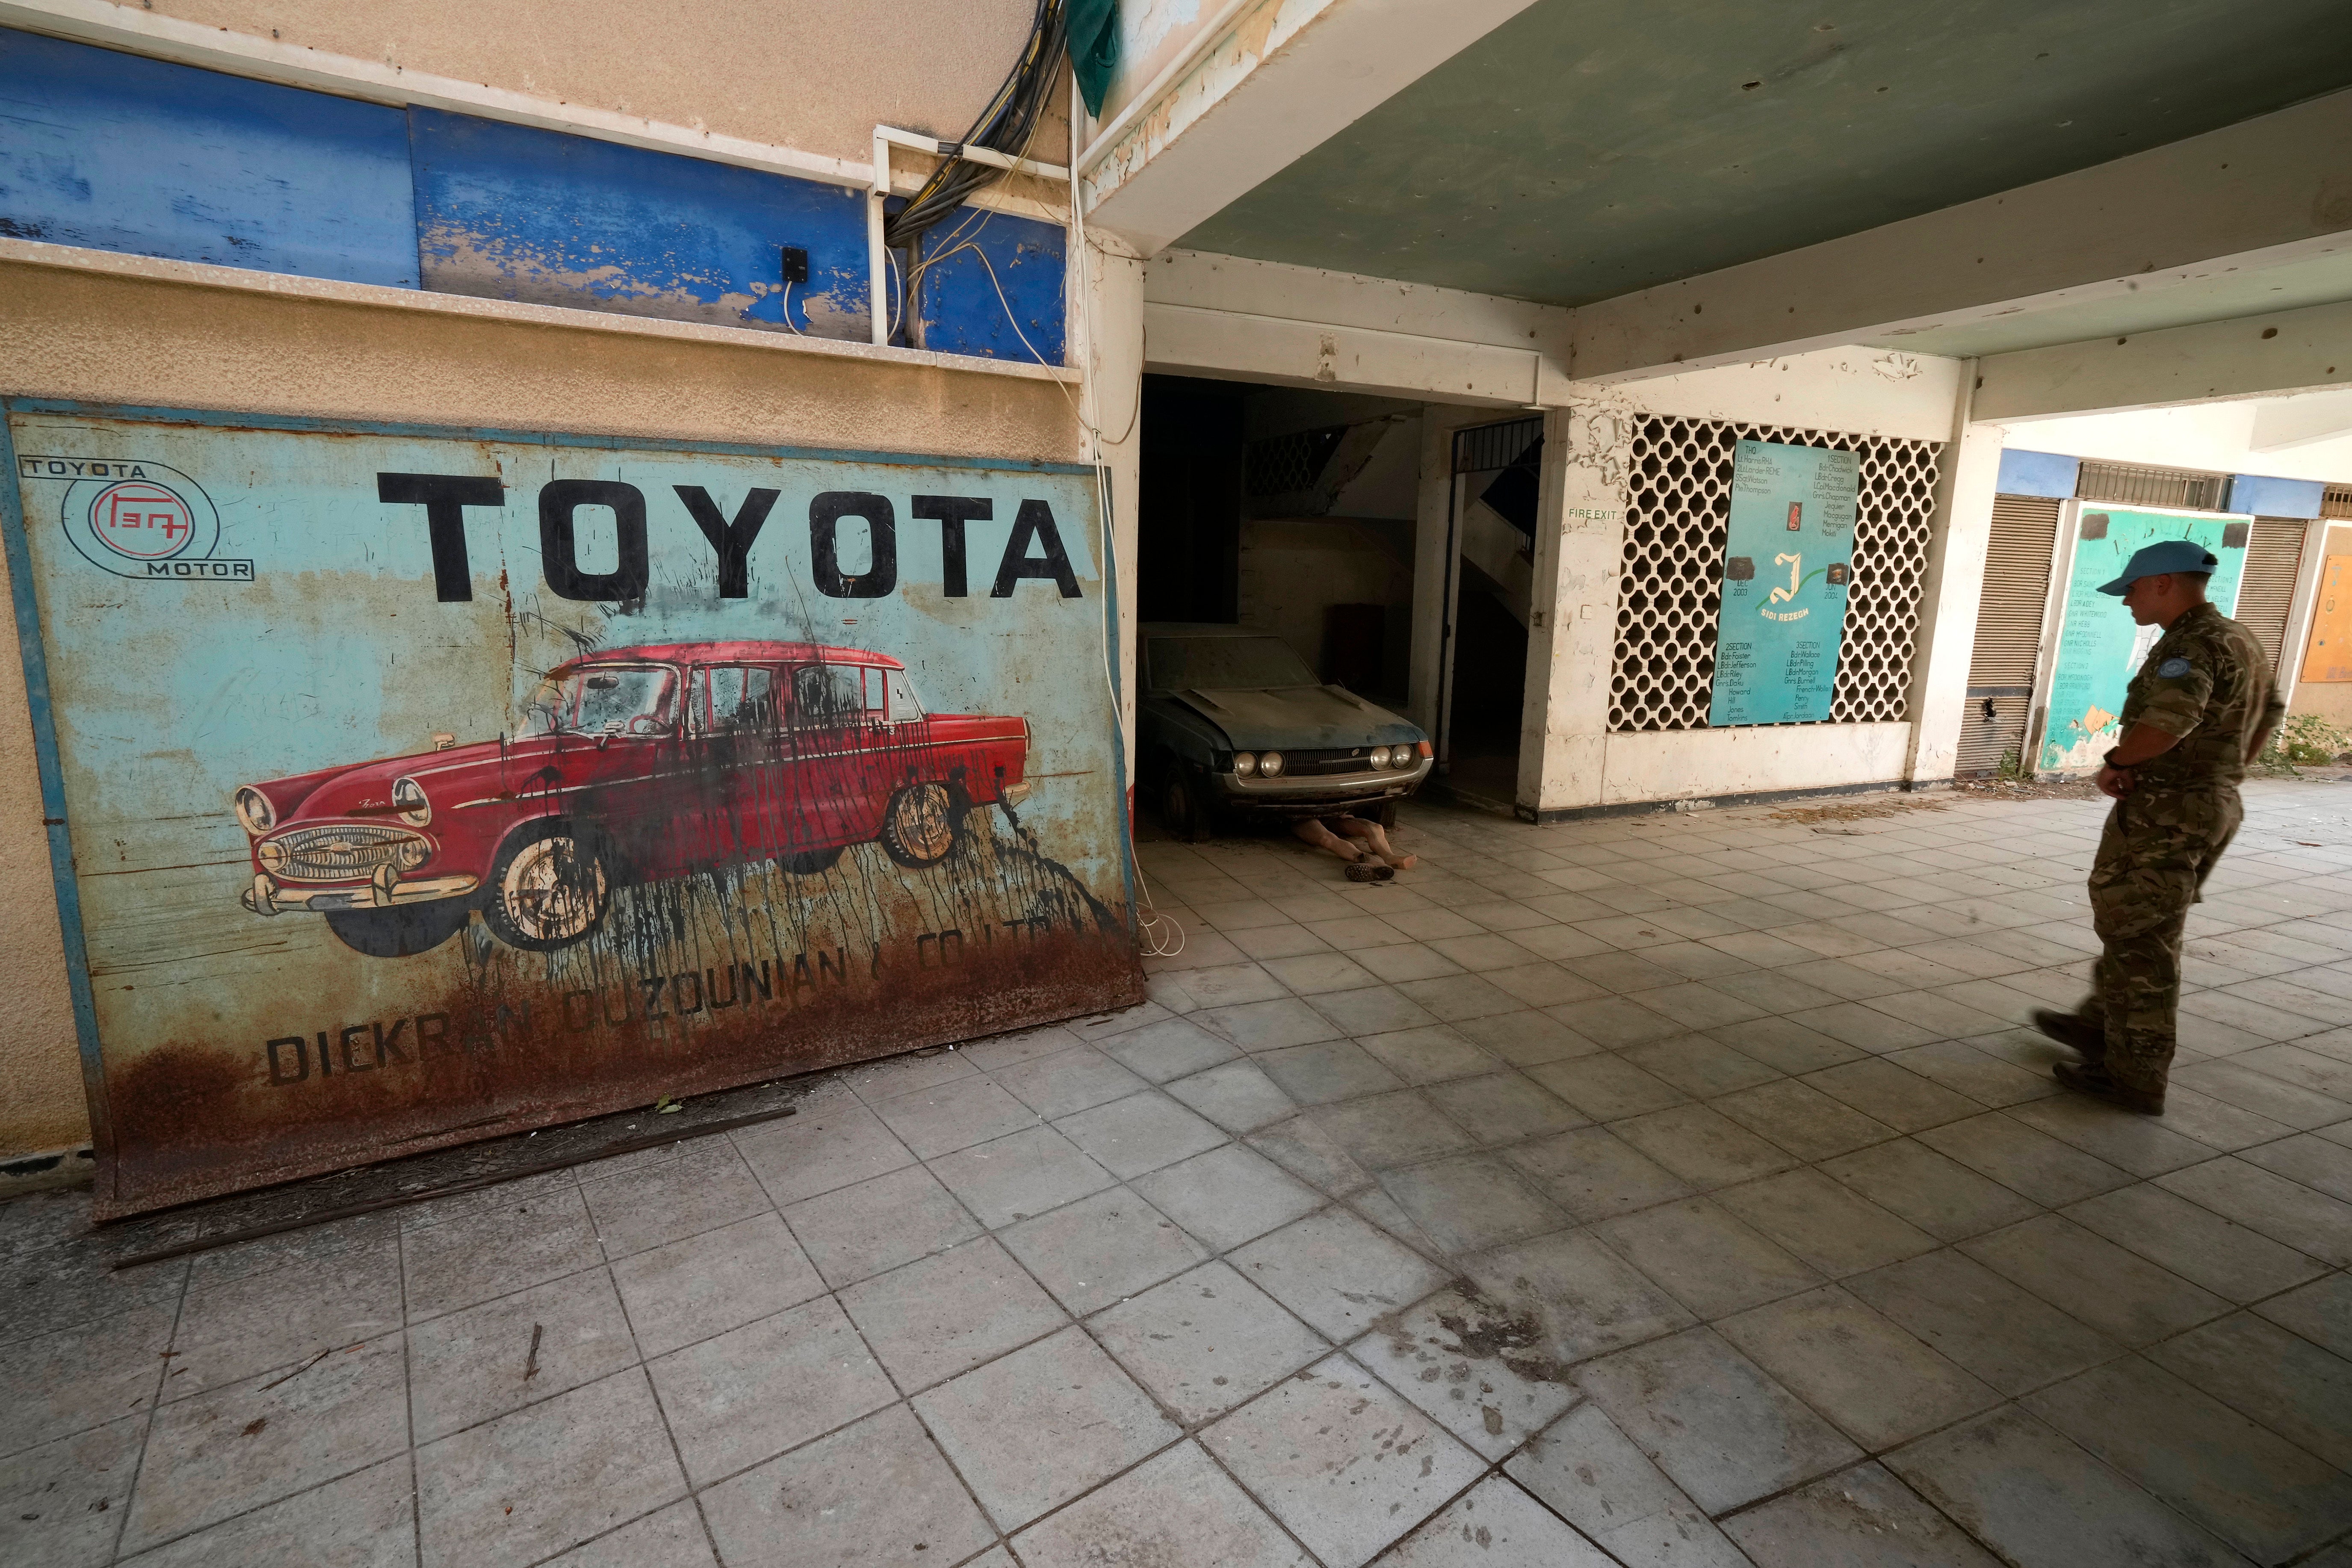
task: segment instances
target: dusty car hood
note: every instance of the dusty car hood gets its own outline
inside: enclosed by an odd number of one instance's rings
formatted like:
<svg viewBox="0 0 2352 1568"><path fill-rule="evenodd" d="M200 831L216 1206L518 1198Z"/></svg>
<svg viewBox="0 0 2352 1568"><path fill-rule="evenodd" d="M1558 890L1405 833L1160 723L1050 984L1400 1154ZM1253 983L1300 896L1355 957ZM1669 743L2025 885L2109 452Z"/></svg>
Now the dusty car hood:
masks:
<svg viewBox="0 0 2352 1568"><path fill-rule="evenodd" d="M1419 729L1392 712L1365 701L1336 686L1253 689L1183 689L1168 695L1216 724L1236 749L1328 749L1381 743L1412 742L1423 738Z"/></svg>

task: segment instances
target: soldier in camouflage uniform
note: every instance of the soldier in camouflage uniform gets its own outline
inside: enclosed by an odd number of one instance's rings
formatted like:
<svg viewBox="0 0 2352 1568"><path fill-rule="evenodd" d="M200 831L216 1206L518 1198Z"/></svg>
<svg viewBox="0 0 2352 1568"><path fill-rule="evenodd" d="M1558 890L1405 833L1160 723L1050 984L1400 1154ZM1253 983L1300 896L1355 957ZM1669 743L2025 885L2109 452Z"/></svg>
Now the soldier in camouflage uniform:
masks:
<svg viewBox="0 0 2352 1568"><path fill-rule="evenodd" d="M2182 938L2188 910L2242 821L2238 785L2249 763L2284 716L2269 661L2252 634L2205 600L2206 581L2219 562L2194 541L2167 541L2137 551L2118 578L2099 591L2123 597L2137 623L2166 627L2129 685L2120 721L2121 742L2109 752L2096 782L2115 800L2088 881L2095 930L2105 945L2094 974L2095 994L2074 1014L2038 1013L2035 1021L2044 1033L2079 1050L2085 1061L2053 1068L2061 1083L2147 1114L2160 1114L2174 1050Z"/></svg>

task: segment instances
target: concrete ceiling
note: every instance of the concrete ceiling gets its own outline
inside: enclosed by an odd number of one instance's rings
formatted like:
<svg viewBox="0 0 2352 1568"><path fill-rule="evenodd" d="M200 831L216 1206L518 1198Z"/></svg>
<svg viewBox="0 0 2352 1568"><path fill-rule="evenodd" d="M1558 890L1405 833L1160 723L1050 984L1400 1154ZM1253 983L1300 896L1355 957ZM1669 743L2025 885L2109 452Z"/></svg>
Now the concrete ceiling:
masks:
<svg viewBox="0 0 2352 1568"><path fill-rule="evenodd" d="M1891 0L1855 9L1670 0L1635 6L1596 0L1542 0L1184 235L1182 247L1573 306L1846 235L2182 139L2352 84L2352 33L2338 0ZM1989 337L1903 346L1949 354L2017 346ZM2080 335L2136 327L2126 300ZM2271 279L2246 310L2279 308ZM2316 272L2289 288L2336 287Z"/></svg>

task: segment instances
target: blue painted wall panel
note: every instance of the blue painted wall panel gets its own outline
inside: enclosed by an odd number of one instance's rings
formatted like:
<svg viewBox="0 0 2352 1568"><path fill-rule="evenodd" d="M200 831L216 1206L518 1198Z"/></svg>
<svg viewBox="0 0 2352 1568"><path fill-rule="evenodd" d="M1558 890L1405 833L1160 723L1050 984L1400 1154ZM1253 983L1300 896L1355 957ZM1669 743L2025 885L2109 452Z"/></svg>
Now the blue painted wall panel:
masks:
<svg viewBox="0 0 2352 1568"><path fill-rule="evenodd" d="M401 110L0 28L0 234L56 243L276 272L412 288L419 285L415 219L404 115Z"/></svg>
<svg viewBox="0 0 2352 1568"><path fill-rule="evenodd" d="M2315 519L2320 516L2326 485L2320 481L2240 474L2231 476L2227 510L2283 519Z"/></svg>
<svg viewBox="0 0 2352 1568"><path fill-rule="evenodd" d="M965 209L926 235L920 296L922 346L931 351L1061 365L1065 361L1066 232L1060 226L982 209Z"/></svg>
<svg viewBox="0 0 2352 1568"><path fill-rule="evenodd" d="M791 326L816 336L857 341L869 339L864 196L857 191L697 159L428 110L409 111L418 228L425 286L436 290L733 326L785 330L781 247L796 246L809 251L811 281L792 290Z"/></svg>
<svg viewBox="0 0 2352 1568"><path fill-rule="evenodd" d="M1996 488L1999 493L2056 499L2071 499L2075 493L2081 459L2074 457L2019 449L2005 449L2001 455Z"/></svg>

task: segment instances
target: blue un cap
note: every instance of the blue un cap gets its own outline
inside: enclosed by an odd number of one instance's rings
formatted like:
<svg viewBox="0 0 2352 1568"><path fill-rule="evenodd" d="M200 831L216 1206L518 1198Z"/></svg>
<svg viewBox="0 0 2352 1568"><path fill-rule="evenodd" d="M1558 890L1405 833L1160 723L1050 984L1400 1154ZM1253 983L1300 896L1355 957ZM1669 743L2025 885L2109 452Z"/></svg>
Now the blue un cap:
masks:
<svg viewBox="0 0 2352 1568"><path fill-rule="evenodd" d="M2192 540L2162 541L2144 547L2133 554L2116 579L2099 586L2098 593L2120 597L2133 582L2144 577L2166 574L2210 574L2219 567L2218 558Z"/></svg>

